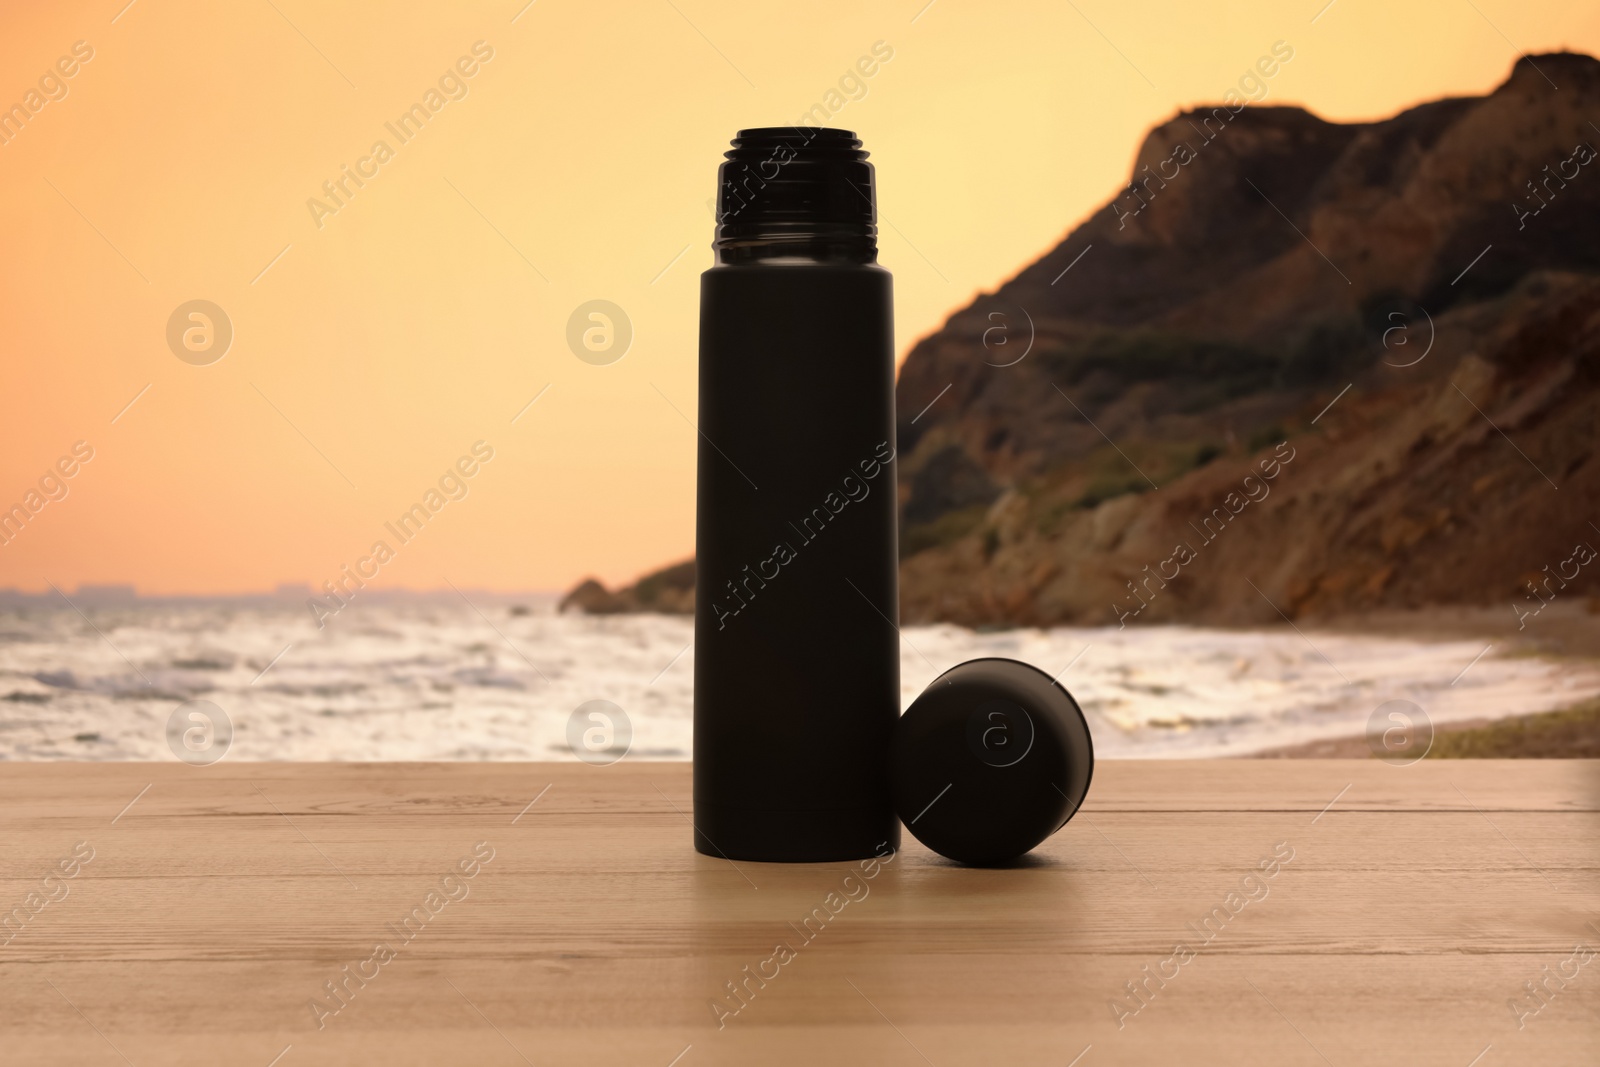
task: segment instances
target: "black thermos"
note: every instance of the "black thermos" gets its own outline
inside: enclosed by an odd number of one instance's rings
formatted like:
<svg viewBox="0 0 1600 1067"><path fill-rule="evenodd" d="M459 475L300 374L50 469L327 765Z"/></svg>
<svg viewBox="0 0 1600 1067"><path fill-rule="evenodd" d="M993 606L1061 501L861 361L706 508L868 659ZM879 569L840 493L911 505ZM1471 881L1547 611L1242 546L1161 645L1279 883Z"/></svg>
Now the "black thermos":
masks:
<svg viewBox="0 0 1600 1067"><path fill-rule="evenodd" d="M701 278L694 714L694 830L697 851L731 859L798 862L864 858L898 846L899 832L888 783L888 749L899 711L895 437L891 275L876 264L874 169L852 132L785 126L740 131L720 168L715 263Z"/></svg>

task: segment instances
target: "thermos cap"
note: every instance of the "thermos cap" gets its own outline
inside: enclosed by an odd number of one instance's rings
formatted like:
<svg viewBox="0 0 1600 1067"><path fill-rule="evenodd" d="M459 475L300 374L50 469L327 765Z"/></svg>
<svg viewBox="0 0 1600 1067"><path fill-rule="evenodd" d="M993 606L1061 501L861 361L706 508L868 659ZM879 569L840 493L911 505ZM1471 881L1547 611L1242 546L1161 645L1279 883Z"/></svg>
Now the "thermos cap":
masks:
<svg viewBox="0 0 1600 1067"><path fill-rule="evenodd" d="M1079 808L1088 789L1093 769L1093 747L1085 717L1067 690L1042 671L1024 662L1002 658L985 658L964 662L936 678L900 717L892 740L890 766L892 796L898 815L909 831L927 847L949 858L972 865L999 865L1019 858L1063 826Z"/></svg>

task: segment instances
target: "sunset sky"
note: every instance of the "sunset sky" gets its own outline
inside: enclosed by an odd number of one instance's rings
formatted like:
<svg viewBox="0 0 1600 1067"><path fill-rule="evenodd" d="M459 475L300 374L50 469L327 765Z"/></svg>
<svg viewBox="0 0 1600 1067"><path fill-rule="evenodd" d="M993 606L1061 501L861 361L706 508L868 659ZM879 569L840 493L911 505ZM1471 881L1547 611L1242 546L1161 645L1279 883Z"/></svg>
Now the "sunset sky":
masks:
<svg viewBox="0 0 1600 1067"><path fill-rule="evenodd" d="M697 277L709 264L715 170L736 129L791 123L840 88L831 124L861 135L878 170L881 262L895 274L897 354L1047 249L1118 189L1144 132L1179 109L1217 100L1281 40L1295 53L1270 82L1266 103L1300 104L1331 120L1369 120L1440 95L1484 93L1505 78L1519 51L1600 50L1600 6L1589 0L1120 4L1109 2L739 4L692 0L403 5L244 0L225 5L112 0L101 3L6 4L0 43L0 107L39 105L0 147L1 270L0 509L45 500L0 553L0 588L133 582L144 594L240 592L335 579L381 538L396 550L376 582L394 588L560 589L591 573L613 584L693 551ZM598 298L623 307L634 329L626 356L605 366L579 360L565 341L573 309ZM232 346L208 366L181 360L168 345L168 319L190 300L212 301L232 320ZM478 441L487 443L436 499L458 493L404 546L384 526L421 501ZM387 127L433 90L439 109L405 142ZM879 42L893 54L868 77L840 80ZM323 190L348 168L368 175L333 198Z"/></svg>

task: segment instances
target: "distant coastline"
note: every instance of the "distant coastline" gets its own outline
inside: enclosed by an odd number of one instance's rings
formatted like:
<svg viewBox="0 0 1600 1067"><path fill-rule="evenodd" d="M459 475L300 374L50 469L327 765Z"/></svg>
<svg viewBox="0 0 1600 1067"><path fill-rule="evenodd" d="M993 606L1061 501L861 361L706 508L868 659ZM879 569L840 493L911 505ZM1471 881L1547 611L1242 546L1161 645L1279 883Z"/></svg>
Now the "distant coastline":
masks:
<svg viewBox="0 0 1600 1067"><path fill-rule="evenodd" d="M180 594L141 593L135 585L118 583L96 584L85 583L65 594L70 603L82 606L109 607L128 605L197 605L220 604L260 605L294 605L303 611L306 599L314 595L310 583L284 583L269 591L253 591L200 594ZM389 603L428 603L442 601L459 602L462 592L475 601L502 604L549 605L563 596L558 590L508 591L463 587L460 593L451 588L412 589L402 588L374 589L362 597L367 601ZM62 596L51 590L31 593L12 587L0 588L0 609L11 607L64 607Z"/></svg>

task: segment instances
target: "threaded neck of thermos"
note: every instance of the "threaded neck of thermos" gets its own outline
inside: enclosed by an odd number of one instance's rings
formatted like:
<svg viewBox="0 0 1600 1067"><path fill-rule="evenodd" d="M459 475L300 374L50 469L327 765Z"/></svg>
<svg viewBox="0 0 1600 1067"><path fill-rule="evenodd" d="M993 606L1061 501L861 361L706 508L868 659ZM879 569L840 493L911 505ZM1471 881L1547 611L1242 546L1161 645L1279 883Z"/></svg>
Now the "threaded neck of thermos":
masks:
<svg viewBox="0 0 1600 1067"><path fill-rule="evenodd" d="M876 254L876 217L873 167L855 135L850 131L802 126L740 130L720 168L715 248L722 263L791 258L874 262Z"/></svg>

